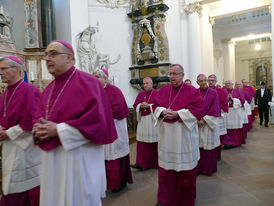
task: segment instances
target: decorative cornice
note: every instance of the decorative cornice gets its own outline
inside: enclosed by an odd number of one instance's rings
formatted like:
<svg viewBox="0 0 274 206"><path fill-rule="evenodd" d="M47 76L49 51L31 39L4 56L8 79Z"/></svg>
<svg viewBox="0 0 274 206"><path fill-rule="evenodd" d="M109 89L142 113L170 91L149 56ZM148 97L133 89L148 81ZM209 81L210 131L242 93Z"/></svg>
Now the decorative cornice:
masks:
<svg viewBox="0 0 274 206"><path fill-rule="evenodd" d="M184 10L188 15L193 13L197 13L200 14L202 9L202 7L200 3L199 2L195 2L193 3L185 4L183 8L184 8Z"/></svg>
<svg viewBox="0 0 274 206"><path fill-rule="evenodd" d="M113 8L111 9L117 8L121 8L119 7L125 4L130 2L128 1L130 0L97 0L97 2L98 2L105 5L107 8Z"/></svg>
<svg viewBox="0 0 274 206"><path fill-rule="evenodd" d="M238 44L230 39L224 39L222 42L225 44L231 44L236 45Z"/></svg>

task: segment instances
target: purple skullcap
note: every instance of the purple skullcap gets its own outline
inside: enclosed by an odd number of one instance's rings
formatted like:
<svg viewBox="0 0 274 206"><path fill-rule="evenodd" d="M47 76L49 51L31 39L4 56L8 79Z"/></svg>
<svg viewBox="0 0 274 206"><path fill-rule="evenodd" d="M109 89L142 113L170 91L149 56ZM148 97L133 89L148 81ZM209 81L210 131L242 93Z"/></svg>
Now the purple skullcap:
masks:
<svg viewBox="0 0 274 206"><path fill-rule="evenodd" d="M74 51L72 46L70 46L72 45L67 42L62 40L60 40L56 41L56 42L60 43L70 50L74 56Z"/></svg>
<svg viewBox="0 0 274 206"><path fill-rule="evenodd" d="M108 78L109 74L107 70L108 69L102 68L100 69L105 73Z"/></svg>
<svg viewBox="0 0 274 206"><path fill-rule="evenodd" d="M13 56L5 56L4 58L10 59L11 60L21 65L22 65L22 63L17 57Z"/></svg>
<svg viewBox="0 0 274 206"><path fill-rule="evenodd" d="M217 76L214 74L212 74L207 77L210 78L210 77L213 78L217 79Z"/></svg>
<svg viewBox="0 0 274 206"><path fill-rule="evenodd" d="M146 77L143 79L147 79L152 80L152 78L150 77Z"/></svg>
<svg viewBox="0 0 274 206"><path fill-rule="evenodd" d="M206 76L206 75L201 73L201 75L200 73L197 77L197 81L201 76Z"/></svg>

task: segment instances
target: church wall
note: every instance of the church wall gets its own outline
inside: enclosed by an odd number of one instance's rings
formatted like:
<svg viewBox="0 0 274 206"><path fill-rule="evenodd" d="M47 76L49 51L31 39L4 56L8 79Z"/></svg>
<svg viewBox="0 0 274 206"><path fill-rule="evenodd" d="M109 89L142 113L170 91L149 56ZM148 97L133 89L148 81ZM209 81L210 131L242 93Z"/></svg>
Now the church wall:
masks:
<svg viewBox="0 0 274 206"><path fill-rule="evenodd" d="M227 57L228 53L227 48L227 41L234 37L245 36L251 34L263 33L267 32L271 32L271 20L270 15L264 15L266 16L252 17L252 16L246 19L232 22L230 16L230 19L220 20L216 20L213 29L214 53L214 70L218 77L225 80L229 77L229 60ZM240 67L241 68L244 66L237 59L238 53L236 53L235 79L239 79L247 75L246 70L237 69ZM247 52L251 49L243 51L244 52L249 53Z"/></svg>
<svg viewBox="0 0 274 206"><path fill-rule="evenodd" d="M96 46L98 53L104 54L108 54L112 61L117 58L120 53L121 58L117 63L110 66L109 72L110 76L114 77L114 85L118 86L122 91L126 99L128 107L132 108L136 97L138 93L138 90L134 89L129 82L131 78L129 67L132 65L131 60L131 48L133 36L132 31L132 27L131 20L126 16L130 11L128 6L113 9L104 7L104 5L96 3L96 0L90 0L88 4L88 15L89 25L96 26L97 22L99 23L99 31L93 35L93 40Z"/></svg>
<svg viewBox="0 0 274 206"><path fill-rule="evenodd" d="M4 11L8 13L9 16L13 18L13 23L11 33L12 31L12 38L14 39L17 50L23 50L25 47L25 38L24 34L25 28L24 18L25 20L24 11L24 1L22 0L12 0L12 4L11 1L1 0L0 0L0 4L4 5L3 6Z"/></svg>
<svg viewBox="0 0 274 206"><path fill-rule="evenodd" d="M250 81L250 77L254 75L256 75L255 74L251 66L251 62L256 59L260 62L262 62L261 61L257 59L264 58L271 58L272 54L272 48L271 41L267 41L263 42L257 42L262 46L261 51L261 53L257 51L256 52L255 45L258 43L248 44L247 42L243 43L239 43L235 48L236 48L236 75L238 80L245 78ZM270 75L272 74L267 74Z"/></svg>

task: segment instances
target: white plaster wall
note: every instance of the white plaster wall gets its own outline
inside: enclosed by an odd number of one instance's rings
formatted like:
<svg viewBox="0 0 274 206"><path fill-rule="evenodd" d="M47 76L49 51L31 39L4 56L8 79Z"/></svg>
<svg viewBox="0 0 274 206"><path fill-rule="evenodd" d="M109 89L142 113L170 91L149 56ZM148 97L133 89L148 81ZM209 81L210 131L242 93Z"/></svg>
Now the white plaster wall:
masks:
<svg viewBox="0 0 274 206"><path fill-rule="evenodd" d="M271 32L271 18L269 14L268 16L264 16L257 18L248 19L244 21L234 22L226 20L216 20L216 24L213 27L213 33L214 49L219 49L221 52L221 56L218 61L214 57L214 70L219 80L224 79L222 80L232 79L236 80L241 78L247 75L246 71L242 69L243 65L236 59L241 58L241 55L246 56L242 58L247 58L247 56L250 56L249 52L255 51L253 48L244 48L240 51L239 49L237 52L237 47L236 45L235 60L235 70L233 71L229 69L230 62L229 61L229 50L228 45L223 41L230 39L234 37L245 36L251 34L263 33L267 32Z"/></svg>
<svg viewBox="0 0 274 206"><path fill-rule="evenodd" d="M209 75L213 73L214 71L214 66L213 47L213 36L212 27L209 21L208 11L208 7L206 5L202 7L202 13L200 17L201 27L201 36L202 56L202 73Z"/></svg>
<svg viewBox="0 0 274 206"><path fill-rule="evenodd" d="M10 17L14 18L13 19L13 23L11 33L12 31L12 36L15 42L14 41L17 50L23 50L25 47L25 36L23 35L25 30L25 26L24 19L25 21L24 10L24 1L22 0L13 0L11 4L11 1L4 0L0 0L0 4L4 5L3 6L4 11L8 13Z"/></svg>
<svg viewBox="0 0 274 206"><path fill-rule="evenodd" d="M183 57L184 50L187 48L185 42L183 42L184 37L187 37L187 35L184 35L182 30L186 26L182 24L185 20L186 22L186 17L183 16L181 12L179 1L169 0L164 1L169 8L169 9L166 14L166 24L165 26L168 39L169 43L169 52L170 62L173 64L178 63L182 65L185 69L186 76L188 72L187 57Z"/></svg>
<svg viewBox="0 0 274 206"><path fill-rule="evenodd" d="M117 58L118 54L122 55L120 61L116 64L110 66L109 74L115 76L116 80L116 84L122 91L125 97L128 107L132 108L136 97L139 91L133 88L129 82L131 78L131 74L129 68L131 65L131 48L133 35L132 32L132 27L131 20L127 17L127 13L131 10L127 7L123 7L118 9L105 8L102 4L98 4L95 0L89 0L88 7L88 18L90 26L95 26L99 21L99 32L94 35L94 40L98 53L109 54L112 60Z"/></svg>
<svg viewBox="0 0 274 206"><path fill-rule="evenodd" d="M248 61L252 59L258 58L260 57L258 51L256 51L255 47L256 43L254 44L248 44L247 40L246 42L240 43L239 44L235 46L236 66L236 79L239 80L243 78L245 78L250 81L249 76L252 71L250 71L249 64L249 62ZM258 45L259 43L262 47L261 49L263 52L261 57L271 57L272 55L272 42L268 41L264 42L259 42Z"/></svg>

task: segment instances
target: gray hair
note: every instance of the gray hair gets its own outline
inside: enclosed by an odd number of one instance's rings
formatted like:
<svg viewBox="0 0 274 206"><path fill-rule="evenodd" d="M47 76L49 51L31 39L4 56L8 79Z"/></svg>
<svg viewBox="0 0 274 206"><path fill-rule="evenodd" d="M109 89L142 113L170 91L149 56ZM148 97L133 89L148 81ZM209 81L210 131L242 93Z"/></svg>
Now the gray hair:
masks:
<svg viewBox="0 0 274 206"><path fill-rule="evenodd" d="M24 71L24 69L22 65L8 58L4 57L0 57L0 62L7 60L8 62L9 67L17 67L20 69L20 73L21 75Z"/></svg>
<svg viewBox="0 0 274 206"><path fill-rule="evenodd" d="M102 77L108 80L108 76L100 69L98 69L94 71L93 74L97 73Z"/></svg>
<svg viewBox="0 0 274 206"><path fill-rule="evenodd" d="M171 68L176 66L179 67L180 71L183 73L184 73L184 69L182 65L180 64L173 64L169 67Z"/></svg>

